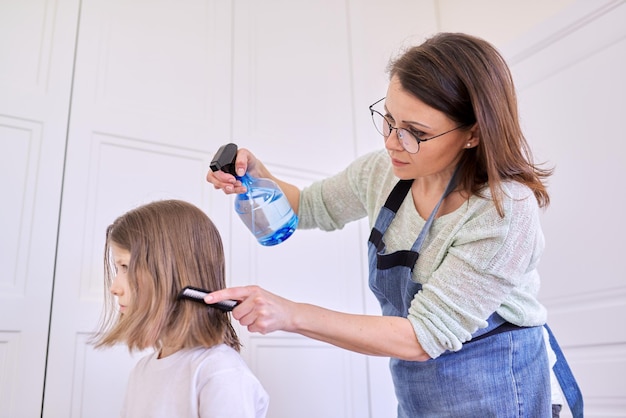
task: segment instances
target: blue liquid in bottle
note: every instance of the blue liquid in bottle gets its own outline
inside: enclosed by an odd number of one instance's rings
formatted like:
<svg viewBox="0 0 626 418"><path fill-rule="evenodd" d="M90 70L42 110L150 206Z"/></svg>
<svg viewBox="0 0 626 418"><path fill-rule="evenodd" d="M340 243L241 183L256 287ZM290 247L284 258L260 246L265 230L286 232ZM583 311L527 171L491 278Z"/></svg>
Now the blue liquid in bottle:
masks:
<svg viewBox="0 0 626 418"><path fill-rule="evenodd" d="M237 177L247 189L246 193L237 195L235 201L235 209L241 219L261 245L272 246L283 242L293 234L298 224L298 218L286 197L278 185L269 179L252 177L247 174L241 177Z"/></svg>

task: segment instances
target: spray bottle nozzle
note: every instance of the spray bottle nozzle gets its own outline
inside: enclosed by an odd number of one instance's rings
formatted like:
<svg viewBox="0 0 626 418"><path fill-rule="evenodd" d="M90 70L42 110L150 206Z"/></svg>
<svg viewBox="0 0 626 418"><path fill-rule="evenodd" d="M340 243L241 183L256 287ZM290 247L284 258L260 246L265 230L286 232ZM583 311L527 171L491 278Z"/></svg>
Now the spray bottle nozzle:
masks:
<svg viewBox="0 0 626 418"><path fill-rule="evenodd" d="M232 143L229 143L224 145L219 148L210 164L211 171L216 171L220 170L233 175L236 176L235 166L235 162L237 154L238 148L236 144Z"/></svg>

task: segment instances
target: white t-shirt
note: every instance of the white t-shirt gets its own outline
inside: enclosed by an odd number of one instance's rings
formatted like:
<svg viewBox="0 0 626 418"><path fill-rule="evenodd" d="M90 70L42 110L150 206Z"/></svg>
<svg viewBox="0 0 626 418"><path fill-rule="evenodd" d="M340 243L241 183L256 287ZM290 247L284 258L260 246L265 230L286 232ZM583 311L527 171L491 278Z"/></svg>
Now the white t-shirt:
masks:
<svg viewBox="0 0 626 418"><path fill-rule="evenodd" d="M140 359L130 374L121 417L129 418L266 418L269 400L269 396L238 353L230 347L223 344L210 348L198 348L181 350L160 360L156 352Z"/></svg>

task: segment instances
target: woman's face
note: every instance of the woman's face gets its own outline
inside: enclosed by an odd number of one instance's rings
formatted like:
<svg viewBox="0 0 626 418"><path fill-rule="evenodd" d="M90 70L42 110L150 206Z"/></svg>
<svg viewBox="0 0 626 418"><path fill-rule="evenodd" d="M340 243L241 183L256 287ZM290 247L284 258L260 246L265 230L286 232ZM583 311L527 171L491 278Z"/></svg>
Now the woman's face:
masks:
<svg viewBox="0 0 626 418"><path fill-rule="evenodd" d="M388 119L392 121L395 128L403 128L415 136L422 138L429 138L451 131L441 136L419 144L419 152L412 154L406 151L397 137L397 130L392 130L391 134L386 138L385 145L392 162L394 174L401 179L412 179L442 174L449 175L454 169L465 149L473 147L477 144L477 139L473 137L471 130L463 128L454 130L459 125L442 112L427 105L404 90L395 75L390 82L385 101L385 109L384 113Z"/></svg>
<svg viewBox="0 0 626 418"><path fill-rule="evenodd" d="M115 266L115 275L110 288L111 293L116 296L119 306L120 311L122 314L131 303L131 294L128 279L128 267L130 263L130 252L127 250L120 247L114 243L110 245L112 256Z"/></svg>

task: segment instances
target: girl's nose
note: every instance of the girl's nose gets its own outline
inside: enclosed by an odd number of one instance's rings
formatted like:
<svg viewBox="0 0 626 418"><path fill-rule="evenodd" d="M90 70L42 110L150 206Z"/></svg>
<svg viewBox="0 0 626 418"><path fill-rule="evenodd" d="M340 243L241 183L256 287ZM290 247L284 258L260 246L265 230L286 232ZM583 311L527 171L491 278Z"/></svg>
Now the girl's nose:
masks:
<svg viewBox="0 0 626 418"><path fill-rule="evenodd" d="M112 294L116 296L120 296L123 290L121 286L118 285L117 275L113 280L110 287L110 291Z"/></svg>

